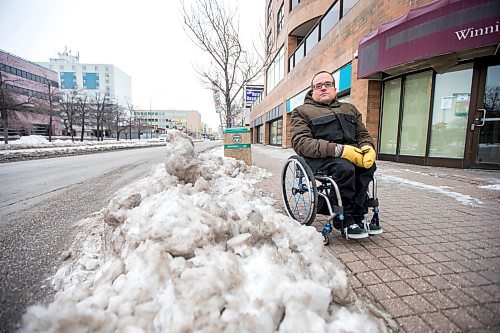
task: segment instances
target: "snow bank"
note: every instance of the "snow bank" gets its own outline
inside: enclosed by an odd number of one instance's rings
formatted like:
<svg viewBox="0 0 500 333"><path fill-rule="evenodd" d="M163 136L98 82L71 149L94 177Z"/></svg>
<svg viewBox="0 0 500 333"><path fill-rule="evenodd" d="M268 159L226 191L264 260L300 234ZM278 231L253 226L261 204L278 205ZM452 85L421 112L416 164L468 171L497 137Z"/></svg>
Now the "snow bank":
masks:
<svg viewBox="0 0 500 333"><path fill-rule="evenodd" d="M180 132L170 132L166 145L166 163L158 166L152 175L120 190L105 209L79 224L82 229L70 252L63 255L68 258L53 278L54 287L58 291L53 302L47 306L31 306L23 317L21 332L275 332L384 332L388 330L373 308L357 299L349 285L343 267L322 242L321 235L312 227L301 226L279 212L265 200L253 184L267 175L265 170L248 166L237 160L221 157L221 150L197 155L189 139Z"/></svg>

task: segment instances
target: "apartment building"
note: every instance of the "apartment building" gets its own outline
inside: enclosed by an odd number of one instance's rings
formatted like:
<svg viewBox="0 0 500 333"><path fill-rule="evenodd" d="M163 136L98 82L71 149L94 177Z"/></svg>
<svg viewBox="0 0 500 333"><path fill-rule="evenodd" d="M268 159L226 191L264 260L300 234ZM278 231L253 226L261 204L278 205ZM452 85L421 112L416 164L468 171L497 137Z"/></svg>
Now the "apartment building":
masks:
<svg viewBox="0 0 500 333"><path fill-rule="evenodd" d="M185 110L166 109L162 110L135 110L135 117L149 128L156 133L163 133L168 129L177 129L192 135L196 135L201 134L204 130L201 121L201 116L198 111L190 110Z"/></svg>
<svg viewBox="0 0 500 333"><path fill-rule="evenodd" d="M32 134L41 135L49 135L50 113L51 103L49 102L50 96L54 100L59 91L59 87L57 73L16 55L0 50L0 81L2 93L2 102L7 106L8 132L9 137L13 138L17 138L22 135L28 135ZM52 135L60 135L62 131L61 119L58 114L57 103L52 104ZM2 123L0 123L0 131L3 133Z"/></svg>
<svg viewBox="0 0 500 333"><path fill-rule="evenodd" d="M265 92L252 107L249 117L253 143L277 145L286 148L291 147L290 129L290 112L303 102L314 74L322 70L330 71L334 75L339 100L354 104L361 112L366 126L375 139L379 159L426 165L457 167L500 168L500 54L500 2L494 0L266 0L266 25L267 49L273 60L266 71Z"/></svg>
<svg viewBox="0 0 500 333"><path fill-rule="evenodd" d="M66 49L59 53L57 58L50 58L49 62L38 62L38 64L54 71L57 73L59 83L62 91L67 91L77 89L93 97L98 91L102 95L107 94L116 102L122 106L126 106L132 103L131 77L127 74L112 64L80 63L78 53L73 55L71 51Z"/></svg>

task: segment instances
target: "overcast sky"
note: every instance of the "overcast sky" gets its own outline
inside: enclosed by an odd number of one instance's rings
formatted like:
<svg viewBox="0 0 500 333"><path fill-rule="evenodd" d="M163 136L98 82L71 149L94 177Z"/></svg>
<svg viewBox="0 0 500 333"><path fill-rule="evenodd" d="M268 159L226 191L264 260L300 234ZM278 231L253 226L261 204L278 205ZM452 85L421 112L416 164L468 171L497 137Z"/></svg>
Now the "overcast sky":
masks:
<svg viewBox="0 0 500 333"><path fill-rule="evenodd" d="M0 49L34 62L47 62L67 47L75 54L79 51L81 63L111 63L132 77L132 102L138 108L168 109L172 108L199 111L202 116L202 121L215 129L219 121L215 110L211 91L204 88L194 72L193 64L203 61L204 54L192 44L184 32L180 15L178 0L144 0L140 1L124 0L43 0L0 0ZM263 25L264 15L264 0L231 0L232 4L237 2L240 15L240 32L245 43L251 47L253 38L258 45Z"/></svg>

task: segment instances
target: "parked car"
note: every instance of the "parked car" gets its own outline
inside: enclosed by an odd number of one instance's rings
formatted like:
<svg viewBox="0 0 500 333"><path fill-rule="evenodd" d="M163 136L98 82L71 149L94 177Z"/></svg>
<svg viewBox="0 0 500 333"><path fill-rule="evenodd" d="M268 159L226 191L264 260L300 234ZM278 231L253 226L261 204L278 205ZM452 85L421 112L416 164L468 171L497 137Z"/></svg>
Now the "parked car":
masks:
<svg viewBox="0 0 500 333"><path fill-rule="evenodd" d="M159 137L159 141L162 142L166 142L167 134L161 134Z"/></svg>

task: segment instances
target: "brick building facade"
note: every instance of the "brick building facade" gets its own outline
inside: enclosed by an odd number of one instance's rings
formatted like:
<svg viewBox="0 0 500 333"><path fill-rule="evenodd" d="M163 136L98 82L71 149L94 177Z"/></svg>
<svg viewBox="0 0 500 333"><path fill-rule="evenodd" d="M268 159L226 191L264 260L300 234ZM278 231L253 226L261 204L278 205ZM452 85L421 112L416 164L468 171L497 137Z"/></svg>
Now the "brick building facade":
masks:
<svg viewBox="0 0 500 333"><path fill-rule="evenodd" d="M500 121L495 121L500 115L498 99L486 106L485 90L500 89L500 63L498 47L500 43L500 11L498 1L490 0L342 0L266 0L266 33L268 49L274 59L266 73L266 86L262 98L251 107L250 118L253 143L271 144L289 148L291 144L289 129L291 112L295 106L302 104L303 98L309 87L312 76L320 70L331 71L336 79L339 100L353 103L362 114L367 127L375 139L380 159L427 165L437 165L466 168L471 167L500 168ZM445 89L451 81L460 83L453 91ZM360 73L360 59L368 70ZM407 93L413 86L418 87L413 95ZM422 105L413 105L417 99L423 100Z"/></svg>

